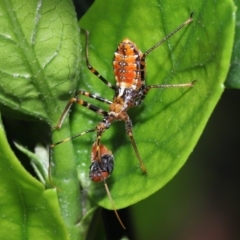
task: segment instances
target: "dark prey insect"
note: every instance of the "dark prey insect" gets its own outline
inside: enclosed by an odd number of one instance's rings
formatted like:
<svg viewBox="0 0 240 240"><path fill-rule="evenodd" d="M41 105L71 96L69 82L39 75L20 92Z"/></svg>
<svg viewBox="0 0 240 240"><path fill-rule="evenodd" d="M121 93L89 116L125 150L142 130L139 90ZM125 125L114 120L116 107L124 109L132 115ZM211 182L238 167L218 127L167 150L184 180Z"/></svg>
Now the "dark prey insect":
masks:
<svg viewBox="0 0 240 240"><path fill-rule="evenodd" d="M103 120L94 128L52 144L51 147L54 147L59 144L91 132L97 131L96 146L97 156L95 160L101 162L100 140L103 134L111 125L115 121L124 121L126 130L138 160L143 173L147 172L139 152L133 135L132 126L132 122L127 112L131 108L140 105L149 91L150 90L156 88L160 89L164 88L181 87L190 87L194 86L195 80L189 83L177 84L171 84L145 85L145 60L147 55L181 29L193 21L192 13L189 18L172 32L144 53L139 50L133 42L128 39L124 39L119 45L115 53L114 52L113 66L116 82L116 86L107 81L98 71L93 68L89 62L88 55L88 39L89 33L85 30L86 38L86 63L89 70L111 89L115 92L115 94L112 101L106 99L91 93L84 91L78 91L75 97L71 98L65 108L56 127L56 128L60 129L65 117L73 103L77 103L103 116ZM79 98L78 95L82 95L105 103L109 105L109 110L106 111L87 102Z"/></svg>
<svg viewBox="0 0 240 240"><path fill-rule="evenodd" d="M109 177L113 170L114 166L114 157L111 151L107 149L104 145L100 144L99 146L100 156L100 162L98 159L97 143L95 142L92 147L91 155L91 159L92 163L90 167L89 177L92 181L97 182L103 182L110 201L111 203L116 216L119 222L124 229L126 229L119 216L116 210L116 208L112 199L106 180Z"/></svg>

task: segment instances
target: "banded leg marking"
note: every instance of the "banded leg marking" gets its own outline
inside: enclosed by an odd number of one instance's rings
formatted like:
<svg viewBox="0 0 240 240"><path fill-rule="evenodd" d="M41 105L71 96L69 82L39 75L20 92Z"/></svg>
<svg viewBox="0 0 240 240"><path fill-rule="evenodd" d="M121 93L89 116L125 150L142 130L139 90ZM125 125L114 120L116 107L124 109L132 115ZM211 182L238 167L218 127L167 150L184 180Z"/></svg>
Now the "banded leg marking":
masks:
<svg viewBox="0 0 240 240"><path fill-rule="evenodd" d="M76 102L85 107L89 108L89 109L98 113L104 116L106 116L108 115L107 112L91 104L87 103L87 102L77 98L78 95L81 95L92 98L105 103L109 104L113 103L112 102L106 99L96 95L90 93L85 91L79 91L75 96L75 97L70 99L63 112L56 127L54 128L59 129L60 129L65 118L71 107L73 103L77 103Z"/></svg>
<svg viewBox="0 0 240 240"><path fill-rule="evenodd" d="M56 147L55 146L68 141L73 139L84 135L88 133L96 131L96 127L95 129L91 129L83 132L71 137L67 138L64 139L58 142L52 144L51 143L50 148Z"/></svg>
<svg viewBox="0 0 240 240"><path fill-rule="evenodd" d="M112 101L109 100L97 95L91 93L86 91L81 91L81 90L74 96L80 95L84 95L84 96L92 98L97 100L101 102L107 103L108 104L112 104Z"/></svg>
<svg viewBox="0 0 240 240"><path fill-rule="evenodd" d="M142 59L140 60L145 60L145 58L146 56L160 45L163 43L172 36L176 33L181 29L192 22L193 20L193 11L190 15L189 19L188 19L173 31L164 38L149 49L144 53Z"/></svg>
<svg viewBox="0 0 240 240"><path fill-rule="evenodd" d="M125 121L126 131L129 137L134 150L139 162L139 164L143 173L146 174L147 174L147 171L142 159L140 155L134 138L132 130L132 123L130 119L129 119Z"/></svg>
<svg viewBox="0 0 240 240"><path fill-rule="evenodd" d="M104 116L108 116L108 112L87 102L81 99L73 98L71 99L74 99L75 102L93 111L99 114Z"/></svg>
<svg viewBox="0 0 240 240"><path fill-rule="evenodd" d="M110 88L114 90L115 92L116 90L116 86L113 85L108 81L94 68L92 66L89 61L88 47L89 41L89 32L87 30L81 29L82 30L85 32L86 42L85 52L86 58L86 64L89 70L95 75L105 84Z"/></svg>
<svg viewBox="0 0 240 240"><path fill-rule="evenodd" d="M193 81L189 83L175 84L167 84L151 85L147 86L145 90L147 94L147 92L151 89L156 88L173 88L188 87L193 87L195 85L196 81L196 80Z"/></svg>

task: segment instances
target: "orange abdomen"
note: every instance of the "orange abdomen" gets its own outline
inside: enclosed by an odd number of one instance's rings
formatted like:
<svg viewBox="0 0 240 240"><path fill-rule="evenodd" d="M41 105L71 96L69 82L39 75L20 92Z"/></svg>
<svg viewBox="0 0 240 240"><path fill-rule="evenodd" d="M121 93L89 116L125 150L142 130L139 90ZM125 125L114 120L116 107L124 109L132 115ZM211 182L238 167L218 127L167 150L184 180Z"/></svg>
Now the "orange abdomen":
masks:
<svg viewBox="0 0 240 240"><path fill-rule="evenodd" d="M118 87L131 88L137 89L141 86L142 82L141 75L141 68L140 61L142 57L142 55L141 51L137 48L135 44L128 39L124 39L119 45L115 54L113 61L113 66L115 77L117 84Z"/></svg>

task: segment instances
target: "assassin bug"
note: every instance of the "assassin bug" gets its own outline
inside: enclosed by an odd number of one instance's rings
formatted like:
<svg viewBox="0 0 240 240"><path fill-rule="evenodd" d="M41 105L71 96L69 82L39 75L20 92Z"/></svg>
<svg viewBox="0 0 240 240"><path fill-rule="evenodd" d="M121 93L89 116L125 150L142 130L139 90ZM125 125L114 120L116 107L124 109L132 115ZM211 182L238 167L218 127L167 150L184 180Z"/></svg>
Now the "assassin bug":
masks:
<svg viewBox="0 0 240 240"><path fill-rule="evenodd" d="M97 143L95 142L92 147L91 155L91 159L92 163L90 167L89 177L92 181L97 182L103 182L110 201L114 210L116 216L119 222L124 229L126 229L119 216L116 210L116 208L112 199L106 180L109 177L113 170L114 166L114 157L111 151L107 149L104 145L100 144L99 146L100 156L100 162L98 159Z"/></svg>
<svg viewBox="0 0 240 240"><path fill-rule="evenodd" d="M189 18L172 32L149 49L144 54L139 50L133 42L128 39L124 39L119 45L115 53L114 52L113 66L116 82L116 86L107 81L97 70L93 68L89 62L88 55L88 40L89 32L84 30L86 38L86 46L85 50L86 58L86 63L89 70L111 89L115 92L115 94L112 101L109 100L85 91L78 91L74 97L70 99L63 112L56 127L58 129L60 129L67 114L73 103L77 103L103 116L103 120L94 128L83 132L55 143L50 146L52 148L57 145L91 132L97 132L96 142L94 144L92 150L92 163L90 167L90 172L89 177L95 182L103 181L104 185L113 208L118 219L121 225L125 228L118 215L106 183L106 178L109 177L113 169L113 155L107 148L100 143L102 135L110 126L113 121L124 121L127 133L139 162L142 172L146 174L147 172L136 145L132 130L132 122L127 112L131 107L135 107L141 104L150 89L159 88L184 87L193 87L195 82L179 84L166 84L150 85L146 86L145 81L145 60L147 55L181 29L189 24L193 21L193 12ZM91 98L109 105L109 110L106 111L81 99L78 98L78 95L82 95Z"/></svg>
<svg viewBox="0 0 240 240"><path fill-rule="evenodd" d="M163 43L181 29L193 21L193 13L191 13L190 18L183 23L168 35L149 49L144 54L139 50L133 42L126 38L119 45L115 53L114 52L113 66L116 82L116 86L107 81L97 70L93 68L89 62L88 55L88 40L89 32L84 30L86 38L86 46L85 50L86 58L86 63L89 70L111 89L115 92L115 94L112 101L109 100L85 91L78 91L75 97L71 98L65 108L56 127L58 129L60 129L67 114L73 103L77 103L103 116L103 120L94 128L83 132L71 137L62 140L51 145L51 147L55 147L57 145L88 133L97 131L96 144L96 149L97 155L95 160L101 162L101 146L100 141L103 134L110 126L113 121L124 121L126 130L140 165L142 172L146 174L147 172L139 152L133 135L132 126L132 122L127 112L131 108L140 105L149 91L150 90L155 88L190 87L194 86L195 80L189 83L177 84L172 84L146 85L145 82L145 60L147 55ZM77 98L79 94L105 103L109 105L109 110L106 111L81 99Z"/></svg>

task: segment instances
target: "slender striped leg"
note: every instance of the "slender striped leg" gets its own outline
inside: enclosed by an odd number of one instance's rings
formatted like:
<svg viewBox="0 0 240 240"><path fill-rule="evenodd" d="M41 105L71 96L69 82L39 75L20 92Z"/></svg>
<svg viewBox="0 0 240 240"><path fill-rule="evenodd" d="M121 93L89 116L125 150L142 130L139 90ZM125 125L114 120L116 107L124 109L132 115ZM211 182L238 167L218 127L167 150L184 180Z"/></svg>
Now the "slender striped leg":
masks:
<svg viewBox="0 0 240 240"><path fill-rule="evenodd" d="M126 129L127 133L130 138L132 145L139 161L139 163L143 173L146 174L147 174L146 168L145 167L138 150L133 136L132 128L132 124L130 118L127 122L126 120ZM168 84L152 85L146 86L143 92L142 100L144 99L146 95L149 91L150 90L154 88L170 88L189 87L193 87L196 81L196 80L190 83L176 84Z"/></svg>
<svg viewBox="0 0 240 240"><path fill-rule="evenodd" d="M159 46L180 30L189 24L193 21L193 11L190 15L189 19L188 19L173 31L164 38L149 49L144 53L143 54L141 58L141 67L142 75L144 78L144 74L145 62L146 56ZM143 91L143 95L141 98L141 100L143 100L150 89L157 88L170 88L177 87L175 88L184 87L193 87L196 81L192 81L191 83L175 84L167 84L151 85L144 87ZM145 86L145 83L144 84Z"/></svg>
<svg viewBox="0 0 240 240"><path fill-rule="evenodd" d="M176 33L181 29L192 22L193 20L193 11L190 15L189 19L188 19L173 31L164 38L149 49L144 53L141 60L145 60L145 58L146 56L160 45L162 44L168 39Z"/></svg>
<svg viewBox="0 0 240 240"><path fill-rule="evenodd" d="M125 123L126 131L129 137L134 150L139 162L141 169L144 174L147 174L147 171L142 159L140 155L134 138L132 130L132 123L130 119L128 119Z"/></svg>
<svg viewBox="0 0 240 240"><path fill-rule="evenodd" d="M88 133L96 131L96 128L92 129L91 129L83 132L71 137L67 138L64 139L58 142L54 143L49 146L52 148L56 147L55 146L68 141L73 139L84 135Z"/></svg>
<svg viewBox="0 0 240 240"><path fill-rule="evenodd" d="M66 138L62 140L51 145L50 144L50 148L54 148L55 146L68 141L73 139L84 135L91 132L97 132L97 139L96 143L97 159L95 160L100 161L101 161L100 143L101 137L103 133L106 129L108 129L102 120L96 127L96 128L88 130L71 137ZM98 112L103 110L98 108ZM91 105L91 107L95 107L96 108L95 106ZM86 104L90 105L89 103ZM95 111L94 109L93 111Z"/></svg>
<svg viewBox="0 0 240 240"><path fill-rule="evenodd" d="M63 119L66 115L66 113L69 109L73 103L77 103L93 111L106 117L108 116L108 112L89 103L81 99L76 98L72 98L67 105L62 115L58 125L57 127L60 128L63 121ZM99 147L100 143L100 139L102 132L104 132L106 128L102 127L101 123L99 124L98 124L96 128L92 129L86 131L76 135L62 140L58 142L51 145L51 147L55 147L57 145L83 135L90 132L97 131L98 133L97 144ZM99 127L100 125L101 127L101 128Z"/></svg>
<svg viewBox="0 0 240 240"><path fill-rule="evenodd" d="M103 131L105 131L105 129L102 131L97 131L97 138L96 145L97 157L97 161L100 161L101 163L101 157L100 146L100 142Z"/></svg>
<svg viewBox="0 0 240 240"><path fill-rule="evenodd" d="M150 89L157 88L173 88L188 87L193 87L195 85L196 81L196 80L193 81L189 83L177 84L166 84L152 85L146 86L145 90L146 94Z"/></svg>
<svg viewBox="0 0 240 240"><path fill-rule="evenodd" d="M188 87L193 87L195 85L196 81L196 80L193 81L189 83L177 84L166 84L152 85L146 86L143 91L143 96L142 94L141 100L143 100L146 96L149 91L150 90L156 88L162 89L165 88L173 88Z"/></svg>
<svg viewBox="0 0 240 240"><path fill-rule="evenodd" d="M63 112L60 118L56 127L54 128L59 129L60 129L64 120L72 105L72 104L76 102L85 107L89 108L89 109L94 111L102 115L106 116L107 114L107 112L84 101L77 98L78 95L81 95L92 98L105 103L109 104L113 103L112 102L106 99L91 93L84 91L79 91L75 96L75 97L70 99Z"/></svg>
<svg viewBox="0 0 240 240"><path fill-rule="evenodd" d="M110 88L114 90L114 91L116 90L116 86L113 85L108 81L94 68L92 66L89 61L88 45L89 43L89 32L86 30L82 29L80 30L84 31L86 39L85 56L86 54L86 64L89 70L95 75L105 84Z"/></svg>
<svg viewBox="0 0 240 240"><path fill-rule="evenodd" d="M97 100L101 102L103 102L107 104L112 104L112 101L109 100L97 95L90 93L86 91L81 91L81 90L74 96L80 95L84 95L84 96L92 98Z"/></svg>

